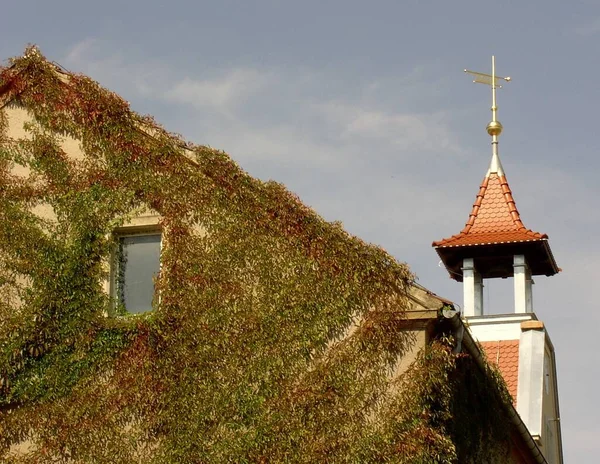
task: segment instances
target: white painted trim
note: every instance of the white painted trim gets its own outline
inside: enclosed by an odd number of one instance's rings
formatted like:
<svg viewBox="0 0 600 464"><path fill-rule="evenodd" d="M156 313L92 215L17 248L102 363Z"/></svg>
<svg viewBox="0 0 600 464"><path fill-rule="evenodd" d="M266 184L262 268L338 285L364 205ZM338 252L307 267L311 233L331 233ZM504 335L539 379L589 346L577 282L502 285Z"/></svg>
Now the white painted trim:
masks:
<svg viewBox="0 0 600 464"><path fill-rule="evenodd" d="M521 322L532 320L537 320L536 314L532 313L528 314L520 314L492 315L466 318L466 322L474 339L480 342L484 342L504 340L519 340L521 336Z"/></svg>
<svg viewBox="0 0 600 464"><path fill-rule="evenodd" d="M524 255L515 255L513 267L514 267L514 291L515 313L530 313L533 311L532 292L532 281L531 272L527 263Z"/></svg>
<svg viewBox="0 0 600 464"><path fill-rule="evenodd" d="M519 348L519 364L517 398L517 410L531 434L541 436L543 432L542 427L543 396L544 378L545 332L542 328L542 330L527 330L521 333Z"/></svg>
<svg viewBox="0 0 600 464"><path fill-rule="evenodd" d="M464 299L463 310L465 316L479 316L483 315L483 281L480 274L477 271L474 265L474 260L471 258L467 258L463 260L463 265L462 269L463 273L463 291Z"/></svg>
<svg viewBox="0 0 600 464"><path fill-rule="evenodd" d="M505 174L497 151L497 141L495 146L493 146L493 153L489 168L486 177L489 177L490 173L495 173L502 178Z"/></svg>
<svg viewBox="0 0 600 464"><path fill-rule="evenodd" d="M115 242L111 252L110 265L109 281L107 286L109 290L109 294L111 302L111 310L114 310L119 303L117 278L119 265L118 262L118 243L121 238L140 236L153 236L158 235L160 239L159 246L160 246L159 263L159 271L162 271L162 261L161 256L165 241L164 232L159 223L154 224L146 224L138 226L126 226L117 228L113 233ZM151 310L142 313L130 314L134 316L151 312ZM161 295L158 293L158 303L160 304Z"/></svg>
<svg viewBox="0 0 600 464"><path fill-rule="evenodd" d="M511 313L507 314L493 314L482 316L468 317L467 320L469 325L475 325L480 323L484 324L497 323L503 323L509 321L516 321L520 322L532 320L538 320L538 319L535 313L526 313L520 314Z"/></svg>

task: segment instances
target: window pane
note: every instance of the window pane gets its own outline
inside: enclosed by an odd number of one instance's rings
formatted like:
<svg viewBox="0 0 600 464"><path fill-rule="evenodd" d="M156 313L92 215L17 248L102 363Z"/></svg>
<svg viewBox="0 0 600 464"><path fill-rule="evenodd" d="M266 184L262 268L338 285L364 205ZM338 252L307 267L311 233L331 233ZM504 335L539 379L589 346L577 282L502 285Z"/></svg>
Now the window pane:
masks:
<svg viewBox="0 0 600 464"><path fill-rule="evenodd" d="M159 272L160 264L160 247L161 237L159 233L150 235L135 235L121 237L119 241L117 284L118 298L129 313L139 313L148 311L152 309L152 301L154 294L154 280Z"/></svg>

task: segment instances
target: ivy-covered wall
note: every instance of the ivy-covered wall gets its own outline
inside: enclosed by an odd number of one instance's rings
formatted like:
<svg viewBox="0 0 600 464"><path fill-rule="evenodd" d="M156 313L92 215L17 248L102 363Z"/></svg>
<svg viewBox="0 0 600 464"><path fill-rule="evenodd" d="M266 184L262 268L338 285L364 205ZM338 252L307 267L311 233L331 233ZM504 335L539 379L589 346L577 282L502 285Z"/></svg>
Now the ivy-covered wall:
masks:
<svg viewBox="0 0 600 464"><path fill-rule="evenodd" d="M348 235L339 224L325 222L281 185L252 179L223 152L186 143L161 129L152 119L132 112L125 101L84 76L62 72L35 49L0 70L0 95L6 105L0 113L0 455L5 462L151 463L300 462L505 462L510 448L502 404L489 395L490 377L477 370L469 356L452 354L450 340L441 340L424 349L408 371L398 379L390 375L398 359L410 348L411 338L405 327L412 273L381 249ZM134 316L110 316L114 304L103 288L115 239L112 232L144 208L160 213L164 239L158 288L160 300L152 312ZM12 104L26 109L34 121L25 127L28 136L13 138L8 128L7 110ZM72 157L64 149L64 136L79 141L82 157ZM53 219L35 214L41 206L53 212Z"/></svg>

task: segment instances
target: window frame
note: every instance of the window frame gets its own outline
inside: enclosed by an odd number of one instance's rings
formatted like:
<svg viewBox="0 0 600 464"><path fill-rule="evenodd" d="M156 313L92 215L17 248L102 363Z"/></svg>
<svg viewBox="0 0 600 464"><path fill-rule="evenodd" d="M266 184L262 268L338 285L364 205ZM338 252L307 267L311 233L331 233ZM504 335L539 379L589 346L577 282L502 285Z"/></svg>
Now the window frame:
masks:
<svg viewBox="0 0 600 464"><path fill-rule="evenodd" d="M110 260L110 267L108 287L111 304L110 308L112 316L137 316L151 314L155 308L155 304L152 304L150 308L142 312L129 312L120 298L118 280L120 269L119 257L122 238L130 237L149 236L159 235L160 239L159 246L159 267L157 276L160 276L162 269L162 251L165 243L164 230L159 224L151 224L149 225L136 225L119 227L113 231L112 235L114 244L113 245ZM155 289L152 298L152 302L160 303L160 293Z"/></svg>

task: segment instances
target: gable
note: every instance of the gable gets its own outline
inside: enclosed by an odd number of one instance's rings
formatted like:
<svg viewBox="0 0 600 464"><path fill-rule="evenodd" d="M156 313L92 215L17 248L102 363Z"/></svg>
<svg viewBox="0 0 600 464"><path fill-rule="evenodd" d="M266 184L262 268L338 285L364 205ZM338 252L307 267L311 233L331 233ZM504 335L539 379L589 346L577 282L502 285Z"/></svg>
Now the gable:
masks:
<svg viewBox="0 0 600 464"><path fill-rule="evenodd" d="M457 446L443 433L451 391L441 382L457 360L448 342L437 352L439 377L429 377L427 351L411 372L428 383L394 377L391 372L412 348L413 338L407 329L407 310L425 308L430 321L437 321L442 300L416 288L410 270L381 249L346 233L339 224L327 223L281 185L252 179L223 152L185 143L133 112L123 100L83 76L61 74L38 53L30 53L0 72L0 84L41 130L32 138L21 132L16 147L2 128L0 154L5 164L22 162L27 175L16 179L3 169L0 202L0 269L27 277L20 308L4 298L0 305L0 410L0 423L2 451L28 437L32 440L31 456L97 462L165 462L292 461L319 462L333 456L374 463L383 449L390 457L403 450L406 456L455 456ZM166 237L157 285L162 295L155 311L132 317L106 317L111 300L101 287L114 231L145 210L158 213ZM49 235L42 219L31 212L31 205L48 204L56 216ZM18 127L24 113L6 105L0 112ZM76 140L82 156L69 156L62 141ZM485 453L495 436L492 422L487 440L475 445ZM427 414L395 415L409 410Z"/></svg>

